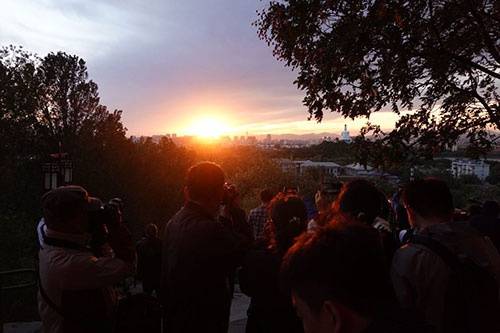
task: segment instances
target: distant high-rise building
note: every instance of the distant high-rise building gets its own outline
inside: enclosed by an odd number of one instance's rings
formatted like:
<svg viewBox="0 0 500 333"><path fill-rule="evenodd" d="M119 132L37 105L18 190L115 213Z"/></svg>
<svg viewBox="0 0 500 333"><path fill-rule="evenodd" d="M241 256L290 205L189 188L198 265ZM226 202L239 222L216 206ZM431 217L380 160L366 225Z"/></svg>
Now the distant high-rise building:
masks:
<svg viewBox="0 0 500 333"><path fill-rule="evenodd" d="M341 132L341 136L340 140L346 143L351 143L352 141L351 137L350 136L348 129L347 131L347 126L345 123L344 127L344 131Z"/></svg>
<svg viewBox="0 0 500 333"><path fill-rule="evenodd" d="M272 141L271 134L267 134L266 137L265 141L268 143L270 143Z"/></svg>
<svg viewBox="0 0 500 333"><path fill-rule="evenodd" d="M257 144L257 138L254 136L247 136L246 140L246 144L253 145Z"/></svg>

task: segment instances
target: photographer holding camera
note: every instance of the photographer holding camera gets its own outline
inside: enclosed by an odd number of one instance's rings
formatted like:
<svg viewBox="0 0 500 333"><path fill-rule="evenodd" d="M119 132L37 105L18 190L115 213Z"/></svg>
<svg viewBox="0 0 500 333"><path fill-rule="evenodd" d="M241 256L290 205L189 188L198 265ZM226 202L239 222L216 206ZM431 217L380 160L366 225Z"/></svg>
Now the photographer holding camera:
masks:
<svg viewBox="0 0 500 333"><path fill-rule="evenodd" d="M250 243L249 238L218 218L226 191L224 187L225 176L221 168L214 163L202 162L190 168L187 175L185 189L186 203L168 223L165 229L163 242L162 265L161 297L165 312L164 323L164 330L169 333L182 332L204 332L223 333L227 332L230 312L231 294L229 277L236 267L240 265L244 254Z"/></svg>
<svg viewBox="0 0 500 333"><path fill-rule="evenodd" d="M132 241L121 233L113 234L113 230L120 230L115 227L108 228L106 224L111 223L109 210L105 209L99 199L90 198L86 190L78 186L64 186L48 192L42 197L43 217L37 228L40 248L39 253L39 311L42 321L44 332L70 332L74 333L87 332L111 332L113 323L113 314L117 301L117 295L112 286L135 272L135 253L133 253L133 244L127 244ZM112 245L108 244L108 229L114 241Z"/></svg>
<svg viewBox="0 0 500 333"><path fill-rule="evenodd" d="M249 239L253 239L253 235L252 228L247 220L246 212L241 208L239 203L240 195L238 191L234 185L226 182L224 185L224 191L220 213L219 218L221 222L227 224L227 226L235 232L243 235Z"/></svg>

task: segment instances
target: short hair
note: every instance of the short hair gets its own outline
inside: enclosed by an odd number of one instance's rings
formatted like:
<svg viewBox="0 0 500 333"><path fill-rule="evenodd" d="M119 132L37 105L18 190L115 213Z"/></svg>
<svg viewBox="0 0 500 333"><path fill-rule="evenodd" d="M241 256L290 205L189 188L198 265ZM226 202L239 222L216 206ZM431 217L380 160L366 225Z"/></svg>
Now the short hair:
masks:
<svg viewBox="0 0 500 333"><path fill-rule="evenodd" d="M340 213L347 214L354 218L358 219L363 222L371 225L378 215L380 217L383 211L384 199L383 193L376 188L372 183L366 180L360 179L358 180L354 180L344 184L339 195L333 205L335 212Z"/></svg>
<svg viewBox="0 0 500 333"><path fill-rule="evenodd" d="M51 228L64 225L71 220L84 213L89 209L89 200L88 192L83 187L71 185L72 186L63 186L52 190L43 195L41 201L44 220L48 227Z"/></svg>
<svg viewBox="0 0 500 333"><path fill-rule="evenodd" d="M145 228L145 235L148 237L157 237L158 235L158 228L155 224L151 223L149 224L147 224Z"/></svg>
<svg viewBox="0 0 500 333"><path fill-rule="evenodd" d="M211 162L201 162L189 168L186 178L186 186L190 197L195 200L202 199L200 200L207 199L213 196L213 192L224 185L225 180L225 176L223 171L219 165Z"/></svg>
<svg viewBox="0 0 500 333"><path fill-rule="evenodd" d="M268 189L263 189L260 193L260 200L265 203L266 203L270 202L273 198L273 196L272 192Z"/></svg>
<svg viewBox="0 0 500 333"><path fill-rule="evenodd" d="M283 260L281 271L281 276L284 286L304 300L313 311L319 312L325 301L333 300L342 304L363 316L372 316L382 307L394 302L395 298L390 279L388 266L377 230L359 222L353 221L336 221L314 232L303 234L288 251Z"/></svg>
<svg viewBox="0 0 500 333"><path fill-rule="evenodd" d="M270 239L270 246L272 250L283 253L287 251L297 237L307 229L307 209L302 199L295 195L278 194L271 202L269 209Z"/></svg>
<svg viewBox="0 0 500 333"><path fill-rule="evenodd" d="M435 217L445 219L451 219L454 211L453 198L448 186L445 182L436 178L426 178L410 182L405 188L403 192L403 201L405 205L413 210L418 214L424 218L430 218Z"/></svg>

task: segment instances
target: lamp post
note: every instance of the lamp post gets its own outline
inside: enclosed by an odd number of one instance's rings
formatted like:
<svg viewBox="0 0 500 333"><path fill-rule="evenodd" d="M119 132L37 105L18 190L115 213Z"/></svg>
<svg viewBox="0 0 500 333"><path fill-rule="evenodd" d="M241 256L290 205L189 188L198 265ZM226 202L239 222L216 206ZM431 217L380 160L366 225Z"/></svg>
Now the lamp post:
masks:
<svg viewBox="0 0 500 333"><path fill-rule="evenodd" d="M42 165L44 188L47 191L54 189L60 186L67 185L72 183L72 163L69 158L67 153L60 152L58 153L50 154L50 160Z"/></svg>

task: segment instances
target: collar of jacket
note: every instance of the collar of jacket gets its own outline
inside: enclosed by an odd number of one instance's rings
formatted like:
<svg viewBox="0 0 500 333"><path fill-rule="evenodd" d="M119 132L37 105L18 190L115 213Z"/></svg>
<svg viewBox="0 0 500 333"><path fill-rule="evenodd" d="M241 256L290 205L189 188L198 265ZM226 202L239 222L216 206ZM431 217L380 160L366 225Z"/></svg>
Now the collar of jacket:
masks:
<svg viewBox="0 0 500 333"><path fill-rule="evenodd" d="M50 238L56 239L73 243L78 245L82 247L85 247L87 243L89 238L88 235L84 234L74 234L64 233L57 231L51 229L47 227L45 227L43 231L44 231L46 236Z"/></svg>
<svg viewBox="0 0 500 333"><path fill-rule="evenodd" d="M216 216L208 212L202 205L197 202L190 200L188 200L184 207L189 210L191 210L199 214L208 219L216 221Z"/></svg>

